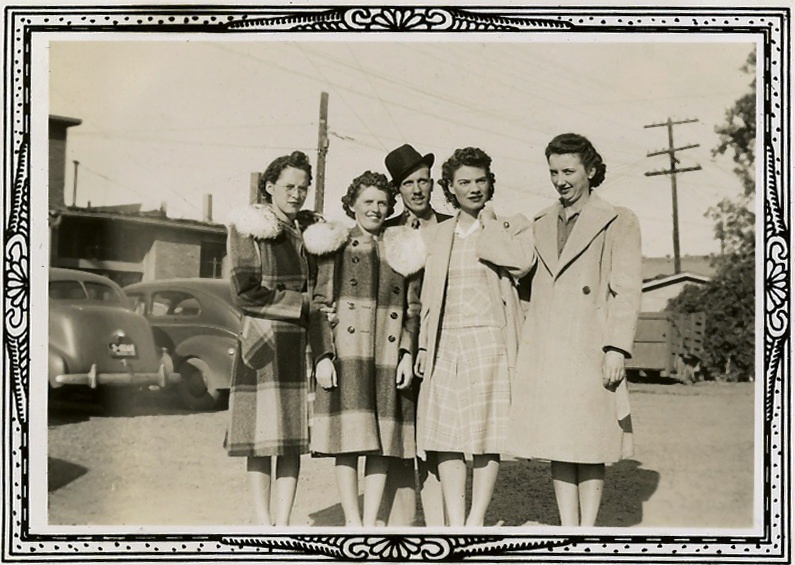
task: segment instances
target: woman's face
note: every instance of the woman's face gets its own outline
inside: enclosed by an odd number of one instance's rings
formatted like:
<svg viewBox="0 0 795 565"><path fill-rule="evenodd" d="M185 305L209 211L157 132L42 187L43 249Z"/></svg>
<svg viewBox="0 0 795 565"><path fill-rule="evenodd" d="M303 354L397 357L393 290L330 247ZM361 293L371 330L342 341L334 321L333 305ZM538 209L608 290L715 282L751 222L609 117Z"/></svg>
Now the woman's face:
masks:
<svg viewBox="0 0 795 565"><path fill-rule="evenodd" d="M589 196L590 192L590 179L595 175L595 168L591 166L590 170L586 170L578 154L551 154L548 159L551 180L559 195L564 207L568 207L578 201Z"/></svg>
<svg viewBox="0 0 795 565"><path fill-rule="evenodd" d="M389 199L387 193L383 190L375 186L366 186L359 190L352 207L357 224L364 230L372 234L378 234L387 216L389 205Z"/></svg>
<svg viewBox="0 0 795 565"><path fill-rule="evenodd" d="M292 167L286 167L282 171L279 177L275 183L270 182L266 183L266 191L272 196L272 204L293 220L303 205L307 195L308 189L308 177L306 172L300 169Z"/></svg>
<svg viewBox="0 0 795 565"><path fill-rule="evenodd" d="M451 187L461 210L471 215L476 216L485 205L491 194L491 188L488 173L484 168L463 165L454 172Z"/></svg>

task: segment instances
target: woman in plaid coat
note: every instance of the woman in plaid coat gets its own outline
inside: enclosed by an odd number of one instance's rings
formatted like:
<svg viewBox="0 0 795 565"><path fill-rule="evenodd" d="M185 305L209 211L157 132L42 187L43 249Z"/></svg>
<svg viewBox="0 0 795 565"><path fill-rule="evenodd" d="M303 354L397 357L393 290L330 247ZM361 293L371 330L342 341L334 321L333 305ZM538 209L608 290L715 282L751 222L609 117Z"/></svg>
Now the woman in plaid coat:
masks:
<svg viewBox="0 0 795 565"><path fill-rule="evenodd" d="M523 320L516 282L530 271L534 257L530 222L520 214L510 218L497 218L488 203L494 193L494 176L490 169L491 158L479 148L458 149L443 165L441 184L448 199L459 211L453 219L433 227L426 234L430 242L422 289L422 309L416 373L426 380L420 388L417 423L418 449L422 458L428 452L436 453L445 506L450 526L482 526L491 499L507 437L507 418L510 402L510 380L515 364L518 339ZM465 456L473 459L472 503L467 516L465 505L467 470Z"/></svg>
<svg viewBox="0 0 795 565"><path fill-rule="evenodd" d="M343 200L344 211L357 222L350 230L338 224L316 224L305 231L305 243L309 252L318 255L317 282L314 290L310 334L317 384L311 430L311 449L314 455L336 456L335 470L346 522L350 526L374 526L383 493L390 458L412 459L415 455L415 406L410 386L419 311L419 274L424 264L424 247L418 231L403 227L382 231L384 221L392 212L396 196L385 175L368 171L353 180ZM357 467L360 454L366 456L363 515L359 512Z"/></svg>
<svg viewBox="0 0 795 565"><path fill-rule="evenodd" d="M276 456L276 526L288 526L300 467L300 454L308 452L306 340L311 285L298 217L311 181L311 166L305 153L297 151L272 161L260 179L259 190L266 204L249 206L233 213L230 218L227 244L230 263L233 300L243 313L242 325L234 364L229 403L229 426L225 443L229 455L247 457L247 469L258 520L264 525L273 525L270 508L272 467L271 457Z"/></svg>

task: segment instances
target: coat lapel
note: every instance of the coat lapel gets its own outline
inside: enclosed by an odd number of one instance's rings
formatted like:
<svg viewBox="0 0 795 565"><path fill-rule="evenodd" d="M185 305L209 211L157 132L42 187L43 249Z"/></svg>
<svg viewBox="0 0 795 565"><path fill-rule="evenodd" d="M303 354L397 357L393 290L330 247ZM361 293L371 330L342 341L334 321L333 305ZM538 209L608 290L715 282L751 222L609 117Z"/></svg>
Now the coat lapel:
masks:
<svg viewBox="0 0 795 565"><path fill-rule="evenodd" d="M537 214L534 218L535 222L535 233L536 247L539 257L549 271L555 277L557 273L558 264L557 241L557 218L559 205L554 205Z"/></svg>
<svg viewBox="0 0 795 565"><path fill-rule="evenodd" d="M591 242L613 219L617 217L617 213L614 207L594 194L591 194L578 219L563 249L558 262L555 278L575 259L584 251ZM556 242L556 233L553 232L552 242ZM556 227L556 218L552 218Z"/></svg>

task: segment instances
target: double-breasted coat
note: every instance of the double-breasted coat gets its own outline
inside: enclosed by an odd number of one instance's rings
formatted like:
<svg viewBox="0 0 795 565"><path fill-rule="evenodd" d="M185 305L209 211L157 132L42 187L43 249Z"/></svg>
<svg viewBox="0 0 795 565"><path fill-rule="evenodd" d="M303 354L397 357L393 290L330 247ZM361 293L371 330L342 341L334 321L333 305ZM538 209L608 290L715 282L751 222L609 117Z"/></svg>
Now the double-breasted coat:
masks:
<svg viewBox="0 0 795 565"><path fill-rule="evenodd" d="M330 224L317 224L306 231L307 250L317 255L317 278L311 308L310 341L315 362L327 356L333 360L337 375L337 387L327 390L316 386L311 431L311 451L316 455L375 454L412 459L415 455L415 402L410 389L397 390L396 369L403 351L414 355L419 313L419 274L424 265L424 249L421 235L409 228L389 228L376 238L356 227L339 234L340 228Z"/></svg>
<svg viewBox="0 0 795 565"><path fill-rule="evenodd" d="M308 263L298 226L270 205L253 205L234 211L230 217L227 242L233 301L243 313L237 353L234 363L229 404L229 425L225 444L230 455L261 456L303 453L308 451L306 336L311 286Z"/></svg>
<svg viewBox="0 0 795 565"><path fill-rule="evenodd" d="M523 216L519 214L512 217L501 217L485 221L476 245L476 255L488 268L488 284L490 291L490 302L481 306L496 311L503 322L502 333L506 347L509 371L512 375L516 366L516 353L519 336L524 320L524 316L518 293L518 281L528 273L533 264L535 257L531 223ZM426 351L426 360L424 380L432 378L435 363L443 312L448 271L459 212L452 218L428 229L424 235L428 248L421 292L422 302L418 348ZM421 457L425 456L423 441L430 390L429 382L420 387L417 411L418 452Z"/></svg>
<svg viewBox="0 0 795 565"><path fill-rule="evenodd" d="M519 346L517 369L513 383L509 427L511 431L509 450L518 456L579 463L607 463L616 461L633 453L627 384L623 380L615 391L603 387L602 366L605 350L612 348L631 356L641 297L641 255L639 223L631 210L614 206L592 193L585 205L560 255L557 248L557 225L561 204L553 205L536 215L533 222L538 260L532 275L529 308Z"/></svg>

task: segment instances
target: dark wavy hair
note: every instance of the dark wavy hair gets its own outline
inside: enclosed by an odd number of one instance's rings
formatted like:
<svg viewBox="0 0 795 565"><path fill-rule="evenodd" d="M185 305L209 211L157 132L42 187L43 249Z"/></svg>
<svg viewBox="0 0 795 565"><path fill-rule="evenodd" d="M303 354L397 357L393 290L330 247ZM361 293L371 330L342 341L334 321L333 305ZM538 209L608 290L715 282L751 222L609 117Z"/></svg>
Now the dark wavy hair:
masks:
<svg viewBox="0 0 795 565"><path fill-rule="evenodd" d="M270 203L272 199L271 195L267 192L266 188L267 182L276 183L284 169L290 167L302 170L307 173L307 182L311 184L312 176L312 168L308 156L301 151L296 150L289 155L285 155L277 158L270 163L258 181L258 190L264 200Z"/></svg>
<svg viewBox="0 0 795 565"><path fill-rule="evenodd" d="M397 191L385 175L371 171L367 171L353 179L348 187L346 193L341 199L344 211L351 219L355 218L355 214L352 208L356 199L364 188L373 186L387 194L387 205L388 203L387 218L393 214L397 195Z"/></svg>
<svg viewBox="0 0 795 565"><path fill-rule="evenodd" d="M588 139L581 135L572 133L566 133L557 136L550 141L545 150L545 155L547 159L554 154L560 155L569 154L574 154L578 155L583 165L587 171L593 167L596 171L593 178L589 179L589 187L596 188L604 181L607 167L602 158Z"/></svg>
<svg viewBox="0 0 795 565"><path fill-rule="evenodd" d="M486 171L489 182L490 188L489 194L487 200L491 199L494 194L496 177L491 171L490 167L492 162L491 157L479 148L471 147L462 148L456 149L452 156L445 161L442 166L442 178L437 181L442 188L448 202L456 208L460 207L455 195L451 188L455 172L463 166L467 166L480 168Z"/></svg>

